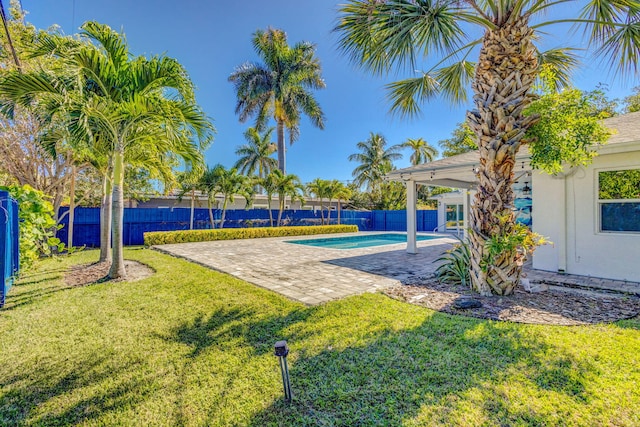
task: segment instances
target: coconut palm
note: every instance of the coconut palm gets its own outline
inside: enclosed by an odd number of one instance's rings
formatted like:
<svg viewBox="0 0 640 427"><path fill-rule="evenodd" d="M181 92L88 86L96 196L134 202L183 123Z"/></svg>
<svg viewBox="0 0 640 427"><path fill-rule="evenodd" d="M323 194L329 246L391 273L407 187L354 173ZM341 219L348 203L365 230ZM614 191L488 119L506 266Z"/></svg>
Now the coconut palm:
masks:
<svg viewBox="0 0 640 427"><path fill-rule="evenodd" d="M398 147L411 149L412 153L410 157L410 161L412 165L417 165L433 161L438 155L438 150L427 142L424 138L409 138L404 142L398 145Z"/></svg>
<svg viewBox="0 0 640 427"><path fill-rule="evenodd" d="M348 159L359 163L352 173L355 182L359 187L366 186L369 191L375 190L380 184L386 174L394 169L393 162L403 157L397 145L386 148L387 142L385 138L380 134L371 132L369 138L365 141L358 142L357 147L361 152L350 155Z"/></svg>
<svg viewBox="0 0 640 427"><path fill-rule="evenodd" d="M254 128L249 128L244 134L247 144L241 146L236 150L235 154L240 157L234 166L243 174L248 175L257 175L260 179L264 179L271 171L277 167L277 160L270 156L277 150L277 147L271 140L274 128L270 127L262 135Z"/></svg>
<svg viewBox="0 0 640 427"><path fill-rule="evenodd" d="M229 78L236 88L237 98L236 112L242 122L255 115L255 127L259 130L263 130L270 115L275 120L277 131L278 168L286 175L286 158L285 129L289 130L291 144L298 137L300 117L302 112L310 119L312 124L320 129L324 129L324 114L310 90L325 88L325 83L321 76L321 66L315 55L315 45L305 42L298 43L292 47L288 46L286 33L281 30L269 28L265 31L259 30L253 34L253 47L264 63L245 63L236 68Z"/></svg>
<svg viewBox="0 0 640 427"><path fill-rule="evenodd" d="M194 145L192 139L207 142L213 129L208 119L195 103L193 86L184 69L177 61L166 57L131 57L123 35L102 24L88 22L82 25L82 41L54 36L42 36L34 49L34 55L56 54L64 62L64 70L41 70L24 74L13 72L7 74L0 83L0 92L13 102L28 104L36 95L53 109L58 108L58 117L64 120L74 140L91 140L96 134L108 150L112 169L113 217L113 258L109 278L125 277L122 234L124 199L123 194L125 161L128 152L144 153L145 163L157 165L166 164L168 158L178 155L188 164L196 165L202 162L201 146Z"/></svg>
<svg viewBox="0 0 640 427"><path fill-rule="evenodd" d="M638 76L640 52L640 7L637 1L600 0L584 2L581 9L576 8L569 19L549 19L558 6L578 3L567 0L550 1L534 0L475 1L405 0L382 1L374 0L351 0L340 8L341 15L335 30L340 33L339 46L353 61L378 74L385 73L395 68L415 70L424 63L430 66L416 76L389 84L389 97L394 111L409 115L418 113L420 102L440 95L453 102L466 101L466 85L472 84L474 108L466 117L476 136L479 148L478 188L470 220L472 287L482 294L510 294L519 281L521 270L517 244L499 245L495 242L515 242L517 232L512 208L514 199L512 187L515 158L526 132L538 120L535 115L524 115L524 109L533 101L532 88L543 63L551 66L560 87L569 83L569 71L577 64L576 51L560 48L543 52L534 44L544 37L547 25L573 21L580 27L598 57L608 62L616 72L631 72ZM476 48L480 50L477 62L468 61ZM478 29L477 39L469 32Z"/></svg>

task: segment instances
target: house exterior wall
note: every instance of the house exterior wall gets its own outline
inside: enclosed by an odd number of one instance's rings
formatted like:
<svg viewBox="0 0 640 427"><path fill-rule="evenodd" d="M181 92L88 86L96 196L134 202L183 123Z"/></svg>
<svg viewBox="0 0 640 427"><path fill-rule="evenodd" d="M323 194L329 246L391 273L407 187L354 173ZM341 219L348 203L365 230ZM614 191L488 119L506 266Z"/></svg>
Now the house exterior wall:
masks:
<svg viewBox="0 0 640 427"><path fill-rule="evenodd" d="M567 273L612 279L640 282L640 268L637 263L640 258L640 233L626 232L599 232L598 171L640 168L640 150L633 151L601 154L595 158L592 164L585 168L580 168L560 180L543 174L533 174L533 231L550 238L555 244L538 248L534 254L533 261L533 268L551 271L563 270Z"/></svg>

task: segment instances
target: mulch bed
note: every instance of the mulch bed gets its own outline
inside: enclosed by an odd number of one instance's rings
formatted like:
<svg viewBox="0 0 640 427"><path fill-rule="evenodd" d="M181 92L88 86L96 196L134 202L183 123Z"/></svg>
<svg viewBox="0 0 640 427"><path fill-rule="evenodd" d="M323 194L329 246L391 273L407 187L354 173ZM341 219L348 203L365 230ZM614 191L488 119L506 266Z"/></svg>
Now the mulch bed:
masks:
<svg viewBox="0 0 640 427"><path fill-rule="evenodd" d="M70 287L83 286L97 283L108 282L123 282L121 281L131 282L143 279L149 277L155 273L153 269L146 265L133 260L125 260L125 268L127 273L127 277L123 279L110 279L107 277L111 263L97 263L77 265L72 267L65 275L65 284Z"/></svg>
<svg viewBox="0 0 640 427"><path fill-rule="evenodd" d="M568 325L580 325L612 322L640 315L640 298L635 295L622 295L600 294L596 292L578 292L569 288L561 291L550 289L541 292L531 293L519 288L511 296L503 297L496 296L484 297L472 292L467 288L440 283L436 278L417 278L405 284L385 289L383 293L395 299L447 313L486 319L535 324ZM470 297L481 302L483 307L470 309L459 309L454 307L454 301L462 297Z"/></svg>

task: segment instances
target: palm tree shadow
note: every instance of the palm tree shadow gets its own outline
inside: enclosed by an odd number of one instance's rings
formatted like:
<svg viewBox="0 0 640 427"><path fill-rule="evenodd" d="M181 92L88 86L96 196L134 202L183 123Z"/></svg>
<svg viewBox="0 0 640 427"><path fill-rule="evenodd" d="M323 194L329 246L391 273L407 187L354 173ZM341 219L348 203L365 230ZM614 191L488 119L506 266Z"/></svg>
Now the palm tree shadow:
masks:
<svg viewBox="0 0 640 427"><path fill-rule="evenodd" d="M39 425L75 425L103 417L110 412L117 413L145 400L152 392L154 382L158 379L156 374L139 375L142 363L131 362L115 367L113 358L95 354L83 361L74 361L73 369L61 374L54 367L43 364L36 369L9 377L0 383L0 388L5 391L0 397L0 425L20 425L33 423ZM54 401L61 396L71 396L79 392L83 397L58 411L41 412L40 407L50 401ZM104 387L95 390L95 384L104 383ZM59 402L68 402L67 397Z"/></svg>
<svg viewBox="0 0 640 427"><path fill-rule="evenodd" d="M251 426L279 425L400 425L417 416L422 408L446 406L448 401L471 389L486 387L491 380L512 369L525 369L533 373L531 379L540 390L553 390L579 402L587 402L584 379L590 367L576 361L566 354L556 354L552 362L542 362L538 356L549 351L548 345L534 337L522 335L515 326L471 319L461 319L438 313L415 329L399 331L387 330L362 347L328 348L316 354L307 354L305 350L295 351L296 341L291 339L290 371L294 401L287 405L280 397L269 407L254 416ZM485 401L484 412L491 424L516 423L521 414L504 405L496 409L498 400ZM441 414L440 424L456 424L456 419ZM542 425L551 421L535 414L530 416Z"/></svg>

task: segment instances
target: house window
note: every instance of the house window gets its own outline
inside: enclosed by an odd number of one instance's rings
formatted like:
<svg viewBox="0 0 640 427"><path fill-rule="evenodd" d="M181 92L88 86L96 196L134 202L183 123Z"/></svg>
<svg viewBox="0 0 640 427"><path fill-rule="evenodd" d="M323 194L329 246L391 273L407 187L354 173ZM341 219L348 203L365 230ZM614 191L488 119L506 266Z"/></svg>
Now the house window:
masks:
<svg viewBox="0 0 640 427"><path fill-rule="evenodd" d="M628 169L626 170L602 171L598 173L598 200L600 216L600 231L607 232L640 232L640 169Z"/></svg>

